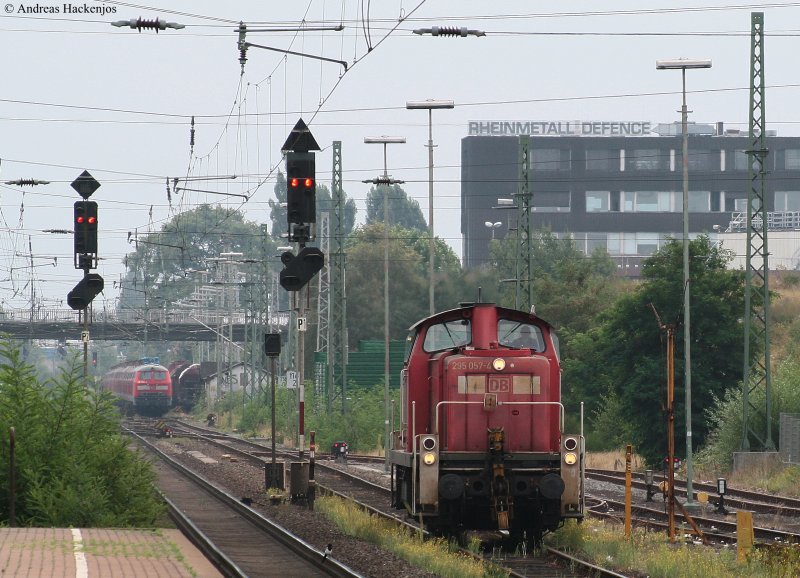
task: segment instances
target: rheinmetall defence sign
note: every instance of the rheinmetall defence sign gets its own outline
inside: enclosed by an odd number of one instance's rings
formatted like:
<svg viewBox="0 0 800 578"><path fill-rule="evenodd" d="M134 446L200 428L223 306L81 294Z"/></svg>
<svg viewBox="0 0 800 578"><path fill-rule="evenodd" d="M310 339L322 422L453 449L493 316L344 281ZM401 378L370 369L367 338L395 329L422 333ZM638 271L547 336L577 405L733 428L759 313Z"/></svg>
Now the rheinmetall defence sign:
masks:
<svg viewBox="0 0 800 578"><path fill-rule="evenodd" d="M544 136L641 136L650 134L652 124L646 121L502 121L468 121L468 136L516 136L521 135Z"/></svg>

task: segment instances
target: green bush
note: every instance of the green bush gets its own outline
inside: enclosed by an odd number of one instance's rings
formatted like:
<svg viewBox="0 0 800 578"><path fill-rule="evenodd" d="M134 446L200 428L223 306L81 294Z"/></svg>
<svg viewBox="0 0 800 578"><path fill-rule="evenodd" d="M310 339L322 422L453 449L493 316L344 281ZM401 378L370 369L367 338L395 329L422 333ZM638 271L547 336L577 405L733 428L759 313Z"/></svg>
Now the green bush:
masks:
<svg viewBox="0 0 800 578"><path fill-rule="evenodd" d="M8 520L9 444L5 442L10 428L15 427L15 451L17 484L16 509L17 523L30 526L113 526L117 527L152 526L162 514L163 507L151 487L156 474L142 456L129 450L127 440L119 433L118 414L109 393L85 388L82 375L82 363L74 356L58 376L43 385L37 380L33 368L22 360L20 352L11 342L3 339L0 343L0 431L5 439L0 445L0 516Z"/></svg>

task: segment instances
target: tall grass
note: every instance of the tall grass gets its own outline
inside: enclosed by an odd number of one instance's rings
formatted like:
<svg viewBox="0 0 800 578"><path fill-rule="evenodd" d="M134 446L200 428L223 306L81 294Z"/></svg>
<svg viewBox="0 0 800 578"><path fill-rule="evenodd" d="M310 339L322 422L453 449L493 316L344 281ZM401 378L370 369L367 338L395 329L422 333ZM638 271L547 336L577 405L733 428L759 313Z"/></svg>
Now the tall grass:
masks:
<svg viewBox="0 0 800 578"><path fill-rule="evenodd" d="M548 545L573 552L598 565L624 573L660 578L728 578L734 576L742 578L784 578L800 576L800 549L777 547L752 552L745 562L737 562L735 548L718 550L686 543L670 543L665 533L635 529L630 539L624 538L620 525L608 525L596 520L587 520L581 525L571 521L556 532L547 536L545 540Z"/></svg>
<svg viewBox="0 0 800 578"><path fill-rule="evenodd" d="M316 500L314 508L332 520L344 533L377 545L417 567L446 578L500 578L506 576L505 572L493 565L478 561L467 555L456 551L446 540L438 539L423 541L405 530L398 528L390 521L365 513L353 505L335 497L323 497Z"/></svg>

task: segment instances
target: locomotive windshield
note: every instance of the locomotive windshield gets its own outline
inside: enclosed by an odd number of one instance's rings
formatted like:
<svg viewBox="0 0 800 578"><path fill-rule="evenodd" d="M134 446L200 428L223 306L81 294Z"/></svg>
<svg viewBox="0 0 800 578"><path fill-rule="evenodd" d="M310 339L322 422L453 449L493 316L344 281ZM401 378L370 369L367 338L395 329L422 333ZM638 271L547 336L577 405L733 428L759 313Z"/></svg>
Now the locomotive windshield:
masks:
<svg viewBox="0 0 800 578"><path fill-rule="evenodd" d="M498 341L501 346L517 348L529 348L540 352L544 350L544 341L541 329L535 325L522 322L505 319L498 320Z"/></svg>
<svg viewBox="0 0 800 578"><path fill-rule="evenodd" d="M139 378L142 380L166 380L166 371L162 370L144 370L139 372Z"/></svg>
<svg viewBox="0 0 800 578"><path fill-rule="evenodd" d="M472 340L471 327L471 322L467 319L460 319L430 326L427 330L422 348L427 352L431 352L443 350L470 344Z"/></svg>

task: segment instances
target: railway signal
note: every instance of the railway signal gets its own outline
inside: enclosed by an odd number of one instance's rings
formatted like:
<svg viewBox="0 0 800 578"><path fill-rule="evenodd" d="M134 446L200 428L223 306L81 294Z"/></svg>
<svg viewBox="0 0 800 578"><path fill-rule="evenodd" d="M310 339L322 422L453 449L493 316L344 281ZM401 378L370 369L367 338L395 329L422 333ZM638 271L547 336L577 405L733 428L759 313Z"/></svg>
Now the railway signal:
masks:
<svg viewBox="0 0 800 578"><path fill-rule="evenodd" d="M98 246L97 242L98 222L98 206L96 202L90 201L77 201L74 205L74 251L76 255L91 254L96 254Z"/></svg>
<svg viewBox="0 0 800 578"><path fill-rule="evenodd" d="M315 203L316 180L315 175L315 158L314 153L304 152L288 152L286 161L287 175L287 217L289 225L312 223L316 222Z"/></svg>
<svg viewBox="0 0 800 578"><path fill-rule="evenodd" d="M285 262L282 260L286 266L280 273L280 283L282 287L288 291L299 291L309 282L324 265L324 254L319 248L313 247L305 247L295 256L288 252L283 254L288 256Z"/></svg>
<svg viewBox="0 0 800 578"><path fill-rule="evenodd" d="M67 303L70 308L74 310L81 310L86 309L93 299L103 290L104 284L104 280L99 274L91 273L87 273L84 277L67 295Z"/></svg>

